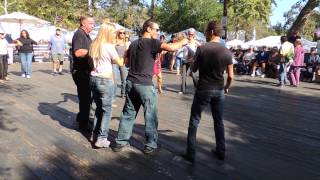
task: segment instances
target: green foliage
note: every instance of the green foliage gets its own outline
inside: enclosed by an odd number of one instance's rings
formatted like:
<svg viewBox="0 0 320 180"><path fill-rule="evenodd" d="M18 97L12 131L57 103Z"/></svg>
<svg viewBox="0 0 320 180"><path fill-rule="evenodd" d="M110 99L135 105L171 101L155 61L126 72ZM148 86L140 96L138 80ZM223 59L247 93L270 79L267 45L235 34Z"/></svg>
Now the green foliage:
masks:
<svg viewBox="0 0 320 180"><path fill-rule="evenodd" d="M209 21L214 20L220 20L222 13L222 4L212 0L196 0L198 1L190 0L163 0L155 10L155 18L160 24L162 30L171 33L178 32L182 30L186 29L190 27L193 27L200 31L204 31L206 25Z"/></svg>
<svg viewBox="0 0 320 180"><path fill-rule="evenodd" d="M251 33L254 27L256 27L257 37L275 34L267 26L269 22L269 18L271 14L272 3L275 3L275 1L269 0L230 0L228 3L228 17L229 21L228 25L228 29L235 31L241 29L246 31L246 40L249 40L251 37Z"/></svg>
<svg viewBox="0 0 320 180"><path fill-rule="evenodd" d="M46 20L53 23L56 22L56 24L58 26L71 29L78 27L78 20L81 15L87 14L88 7L87 4L87 0L46 0L48 1L40 0L19 0L12 6L8 7L9 12L20 11ZM62 21L57 23L55 20L56 15L62 17Z"/></svg>

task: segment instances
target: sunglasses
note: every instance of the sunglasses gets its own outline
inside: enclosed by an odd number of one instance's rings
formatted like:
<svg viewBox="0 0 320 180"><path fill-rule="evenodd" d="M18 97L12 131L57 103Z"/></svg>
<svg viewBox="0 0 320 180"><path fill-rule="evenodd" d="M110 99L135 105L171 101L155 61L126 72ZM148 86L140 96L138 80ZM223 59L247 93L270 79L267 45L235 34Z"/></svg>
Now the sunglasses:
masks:
<svg viewBox="0 0 320 180"><path fill-rule="evenodd" d="M4 35L4 33L0 33L0 35Z"/></svg>
<svg viewBox="0 0 320 180"><path fill-rule="evenodd" d="M125 34L125 32L120 32L117 34Z"/></svg>
<svg viewBox="0 0 320 180"><path fill-rule="evenodd" d="M151 28L157 31L155 32L159 32L161 30L159 29L155 28Z"/></svg>

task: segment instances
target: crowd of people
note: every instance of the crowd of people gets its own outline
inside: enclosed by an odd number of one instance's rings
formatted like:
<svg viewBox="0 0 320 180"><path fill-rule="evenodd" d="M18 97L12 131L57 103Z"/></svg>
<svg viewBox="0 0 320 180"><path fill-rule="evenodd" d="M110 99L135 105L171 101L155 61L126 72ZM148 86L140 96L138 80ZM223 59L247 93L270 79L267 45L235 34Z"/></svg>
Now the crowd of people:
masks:
<svg viewBox="0 0 320 180"><path fill-rule="evenodd" d="M141 106L143 107L145 124L145 133L146 141L143 152L147 154L153 153L158 149L158 131L157 95L162 92L162 65L166 66L171 70L176 69L177 75L181 76L181 94L186 92L186 78L191 75L196 90L191 109L188 131L186 153L181 156L191 162L195 162L197 128L200 122L202 112L206 106L210 105L213 117L216 142L216 148L212 153L220 160L225 159L225 144L223 118L223 112L224 94L228 93L234 74L268 77L278 77L280 88L289 82L288 75L292 86L298 87L301 77L310 80L320 68L320 59L314 47L306 57L303 49L303 45L298 35L289 39L295 43L288 42L286 35L281 37L281 47L269 49L263 46L257 53L252 46L245 52L241 49L227 49L221 37L222 29L220 23L213 21L209 22L205 31L206 43L201 43L196 40L195 29L191 28L187 30L186 34L180 33L173 35L171 41L165 43L165 35L159 36L159 26L154 20L150 19L143 24L142 31L138 39L129 43L125 29L117 29L114 23L106 22L101 25L96 37L93 41L89 35L95 24L94 18L84 15L80 20L80 26L74 34L70 48L71 70L72 77L77 89L77 93L79 101L79 112L76 118L80 130L90 132L90 141L96 148L108 148L111 143L108 138L109 124L111 120L113 104L117 97L117 81L121 79L121 88L120 97L126 100L120 118L117 137L112 148L114 152L119 152L129 146L129 141L131 137L135 120ZM19 38L13 41L17 47L21 62L21 77L31 78L32 46L38 43L30 38L27 30L22 30ZM52 75L62 74L62 68L67 44L59 28L48 42L52 57L53 66ZM9 45L4 39L4 33L0 32L0 79L7 79L7 65L5 48ZM93 127L90 127L90 109L94 101L96 107ZM153 77L157 77L158 93L153 83ZM223 81L225 71L227 75L227 82Z"/></svg>
<svg viewBox="0 0 320 180"><path fill-rule="evenodd" d="M188 31L188 38L179 35L173 42L165 43L163 35L159 40L159 25L152 19L148 20L143 24L141 36L130 44L123 40L124 29L116 30L114 24L107 22L101 25L97 37L92 41L89 35L94 26L94 18L85 16L80 19L81 25L74 35L72 41L72 56L73 60L72 76L77 88L79 103L79 111L77 118L80 130L92 132L90 139L94 146L100 148L106 148L110 146L108 138L109 125L113 108L112 103L115 99L116 80L119 70L124 78L121 78L121 98L125 98L123 110L121 114L117 137L112 147L113 151L118 152L129 146L129 140L132 134L134 122L141 105L144 110L145 129L146 141L143 153L148 154L155 152L158 147L158 134L157 93L152 80L153 76L157 77L158 90L160 94L162 81L161 68L163 56L166 52L172 52L180 58L175 60L189 66L182 68L185 80L187 70L190 66L193 72L199 71L199 78L196 85L197 89L192 106L188 134L188 143L184 157L188 161L194 162L196 150L196 134L202 111L206 105L210 104L215 124L217 146L214 153L219 159L223 160L225 156L225 146L223 120L223 104L224 94L228 93L233 77L232 53L220 43L221 25L213 21L209 23L206 32L208 43L201 45L191 36L196 32L193 28ZM92 131L89 127L89 115L92 98L96 105L95 116ZM226 69L228 73L227 85L224 85L224 79L223 75ZM210 61L213 56L216 61ZM180 52L185 55L179 56Z"/></svg>
<svg viewBox="0 0 320 180"><path fill-rule="evenodd" d="M274 47L269 49L265 46L264 46L256 52L252 46L247 50L242 50L240 47L236 49L229 49L232 51L234 60L235 68L235 73L241 75L249 75L253 77L258 76L262 78L266 77L273 78L279 78L279 86L283 88L283 85L288 83L290 78L290 84L293 86L298 86L300 81L300 80L305 81L312 82L315 77L315 75L319 74L320 66L320 61L319 56L315 47L310 48L310 53L305 53L303 47L301 39L295 39L293 43L289 42L286 36L282 36L280 40L281 40L281 44L280 48Z"/></svg>

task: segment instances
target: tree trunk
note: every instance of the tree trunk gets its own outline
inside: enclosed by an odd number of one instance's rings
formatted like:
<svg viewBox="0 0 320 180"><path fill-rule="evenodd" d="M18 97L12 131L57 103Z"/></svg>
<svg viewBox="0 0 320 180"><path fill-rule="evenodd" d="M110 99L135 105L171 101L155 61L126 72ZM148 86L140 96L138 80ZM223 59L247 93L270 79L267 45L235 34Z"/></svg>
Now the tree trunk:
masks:
<svg viewBox="0 0 320 180"><path fill-rule="evenodd" d="M151 18L155 17L154 16L154 10L155 4L155 0L151 0L151 6L150 10L151 14Z"/></svg>
<svg viewBox="0 0 320 180"><path fill-rule="evenodd" d="M308 0L308 1L304 7L299 14L297 18L292 25L288 32L287 36L291 36L295 31L301 31L307 20L307 19L313 10L320 4L320 0Z"/></svg>

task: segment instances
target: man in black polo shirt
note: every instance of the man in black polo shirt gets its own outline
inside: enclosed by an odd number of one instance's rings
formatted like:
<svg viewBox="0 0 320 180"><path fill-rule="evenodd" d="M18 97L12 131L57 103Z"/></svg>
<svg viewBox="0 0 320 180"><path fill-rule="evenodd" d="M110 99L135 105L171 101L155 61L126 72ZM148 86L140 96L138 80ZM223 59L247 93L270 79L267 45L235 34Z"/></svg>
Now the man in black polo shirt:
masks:
<svg viewBox="0 0 320 180"><path fill-rule="evenodd" d="M88 130L89 115L90 111L91 93L89 84L90 74L91 69L89 63L89 57L88 52L91 44L91 40L89 34L92 30L94 26L94 20L92 17L84 16L80 18L80 27L74 34L72 41L72 45L73 67L72 76L75 83L77 87L77 91L79 100L79 112L77 115L77 122L78 120L80 130Z"/></svg>
<svg viewBox="0 0 320 180"><path fill-rule="evenodd" d="M157 129L158 125L157 108L157 94L152 81L153 73L153 68L156 56L156 54L161 52L163 50L170 51L174 51L180 48L189 42L186 38L179 42L170 44L162 43L157 39L159 31L159 25L150 19L144 23L142 31L142 37L137 40L132 42L126 54L126 60L129 71L127 78L126 89L126 95L127 93L125 104L120 119L118 134L116 141L116 145L112 148L116 152L121 151L129 142L132 133L134 122L140 107L142 105L144 109L145 126L146 143L143 152L146 154L154 152L157 147L157 142L158 136Z"/></svg>
<svg viewBox="0 0 320 180"><path fill-rule="evenodd" d="M214 21L208 23L206 31L206 37L208 42L199 47L196 52L194 65L193 66L193 73L199 69L199 79L191 110L188 132L187 147L187 154L184 155L184 158L189 161L194 162L196 150L196 138L197 128L201 118L201 113L209 103L210 104L213 118L216 142L216 151L214 152L218 159L223 160L225 156L225 143L224 134L223 113L224 93L227 93L233 78L233 68L231 52L220 43L220 35L222 31L221 25ZM227 69L228 75L227 82L224 86L224 81L223 72Z"/></svg>

